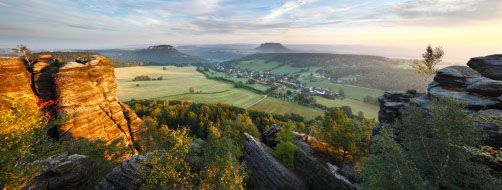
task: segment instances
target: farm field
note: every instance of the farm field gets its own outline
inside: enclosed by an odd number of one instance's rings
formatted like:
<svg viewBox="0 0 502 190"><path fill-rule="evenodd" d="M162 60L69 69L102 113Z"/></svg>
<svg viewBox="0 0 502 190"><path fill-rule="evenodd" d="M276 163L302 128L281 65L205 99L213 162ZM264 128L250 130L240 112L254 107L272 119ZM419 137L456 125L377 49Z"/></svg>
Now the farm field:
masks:
<svg viewBox="0 0 502 190"><path fill-rule="evenodd" d="M271 97L268 97L264 99L264 100L248 109L253 110L260 111L279 114L294 113L298 114L306 118L307 120L314 119L315 117L324 115L324 111L316 109L307 107L297 104L289 102L283 101L279 99Z"/></svg>
<svg viewBox="0 0 502 190"><path fill-rule="evenodd" d="M328 107L333 107L350 106L354 115L357 115L358 112L361 111L363 112L365 117L368 118L373 118L377 119L378 115L379 107L375 105L369 104L359 101L352 99L347 98L343 99L337 99L333 100L322 97L316 96L314 97L317 103Z"/></svg>
<svg viewBox="0 0 502 190"><path fill-rule="evenodd" d="M116 68L115 73L117 80L118 87L117 96L120 101L127 101L133 99L148 99L183 94L188 93L190 87L195 87L195 92L210 93L221 92L227 90L234 89L232 84L230 84L208 79L202 74L196 71L196 67L183 67L165 66L167 70L162 70L163 66L149 66L147 67L134 67ZM157 77L161 76L165 79L158 81L132 81L134 77L141 75L146 75L157 78Z"/></svg>
<svg viewBox="0 0 502 190"><path fill-rule="evenodd" d="M168 96L164 97L160 97L157 99L166 100L185 100L200 103L212 104L219 103L224 103L243 108L247 108L251 105L255 103L263 98L263 96L244 89L233 88L233 89L228 90L220 92L213 93L191 94L190 93Z"/></svg>

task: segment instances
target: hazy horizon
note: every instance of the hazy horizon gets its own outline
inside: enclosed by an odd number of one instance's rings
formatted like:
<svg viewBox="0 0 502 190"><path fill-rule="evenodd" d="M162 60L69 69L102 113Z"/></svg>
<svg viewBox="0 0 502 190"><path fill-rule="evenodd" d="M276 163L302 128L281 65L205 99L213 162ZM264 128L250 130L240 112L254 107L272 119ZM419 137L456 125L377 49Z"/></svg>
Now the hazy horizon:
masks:
<svg viewBox="0 0 502 190"><path fill-rule="evenodd" d="M152 0L141 1L91 0L74 1L58 0L47 2L20 0L0 0L0 48L11 48L19 44L24 44L33 49L78 49L101 48L122 48L127 46L161 44L186 45L217 44L258 44L266 42L278 42L287 45L297 45L308 44L340 46L369 47L359 51L365 54L382 55L398 57L420 56L427 45L442 46L446 52L445 58L458 59L502 53L502 0L388 0L375 2L364 0L289 0L273 1L261 0L257 1L219 0L158 1ZM341 52L337 48L332 51Z"/></svg>

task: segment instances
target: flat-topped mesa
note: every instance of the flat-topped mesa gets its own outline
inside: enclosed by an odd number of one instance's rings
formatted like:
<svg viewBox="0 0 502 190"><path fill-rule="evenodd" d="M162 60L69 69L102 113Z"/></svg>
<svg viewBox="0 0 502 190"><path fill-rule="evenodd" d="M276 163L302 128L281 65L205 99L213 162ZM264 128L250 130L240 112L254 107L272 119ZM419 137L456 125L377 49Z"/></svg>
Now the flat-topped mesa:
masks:
<svg viewBox="0 0 502 190"><path fill-rule="evenodd" d="M121 105L118 101L116 95L117 87L112 63L106 57L100 56L92 56L92 60L86 63L70 62L61 66L62 63L52 60L50 56L40 56L37 62L27 69L23 61L18 58L8 58L2 57L0 60L0 79L6 84L0 86L0 97L26 97L32 99L35 104L38 98L42 101L55 100L58 104L61 114L66 116L63 124L58 129L59 137L66 140L73 139L88 139L93 140L102 139L110 142L116 139L122 138L123 145L131 147L136 152L134 144L134 134L139 130L139 126L142 122L130 108L126 105ZM31 70L31 74L27 70Z"/></svg>
<svg viewBox="0 0 502 190"><path fill-rule="evenodd" d="M502 118L502 55L492 55L490 56L473 58L466 64L470 67L462 66L449 66L438 71L433 81L429 86L429 95L413 95L405 92L393 91L386 92L383 96L379 97L380 106L379 117L379 122L391 123L400 118L404 111L404 107L408 105L413 104L424 109L422 110L427 111L427 105L431 102L432 98L450 98L454 101L465 105L466 112L471 114L474 118L477 126L481 128L487 133L488 137L485 144L498 148L502 147L502 135L498 132L502 130L502 123L488 123L482 120L478 115L485 116ZM373 134L378 134L375 130Z"/></svg>

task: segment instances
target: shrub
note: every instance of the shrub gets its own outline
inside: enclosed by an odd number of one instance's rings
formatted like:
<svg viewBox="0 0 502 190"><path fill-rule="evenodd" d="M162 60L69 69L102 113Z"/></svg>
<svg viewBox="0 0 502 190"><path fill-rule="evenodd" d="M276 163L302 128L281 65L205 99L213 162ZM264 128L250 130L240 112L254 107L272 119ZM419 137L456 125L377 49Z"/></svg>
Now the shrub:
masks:
<svg viewBox="0 0 502 190"><path fill-rule="evenodd" d="M290 126L288 125L284 125L281 130L281 132L277 138L277 140L281 143L277 145L277 146L273 153L274 157L275 157L281 161L284 165L291 169L295 168L294 167L294 155L298 148L295 144L296 144L296 141L293 134Z"/></svg>

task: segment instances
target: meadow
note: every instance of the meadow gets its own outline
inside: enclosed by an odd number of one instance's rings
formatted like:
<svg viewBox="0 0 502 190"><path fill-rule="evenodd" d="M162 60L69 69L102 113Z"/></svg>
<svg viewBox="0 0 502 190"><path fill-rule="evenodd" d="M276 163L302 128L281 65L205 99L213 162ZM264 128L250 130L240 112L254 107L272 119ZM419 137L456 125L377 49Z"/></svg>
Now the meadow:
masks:
<svg viewBox="0 0 502 190"><path fill-rule="evenodd" d="M362 111L365 117L368 118L373 118L377 119L378 115L379 107L375 105L369 104L359 101L352 99L347 98L343 99L337 99L333 100L322 97L317 96L315 97L316 103L329 107L333 107L350 106L354 115L358 115L356 114L360 111Z"/></svg>
<svg viewBox="0 0 502 190"><path fill-rule="evenodd" d="M202 74L196 71L196 67L183 67L165 66L166 70L163 70L163 66L149 66L147 67L134 67L116 68L115 73L118 85L118 91L117 95L120 101L147 99L176 100L185 100L194 102L211 104L220 102L244 108L261 111L280 114L289 113L296 113L302 115L308 119L312 119L320 115L323 115L323 111L280 100L281 99L267 97L263 100L264 96L242 88L235 88L232 84L215 80L208 79ZM146 81L131 81L137 75L146 75L156 78L162 76L164 80ZM256 84L250 86L262 90L268 88L267 86ZM189 87L194 87L196 93L189 93ZM214 75L220 75L225 73L214 72Z"/></svg>
<svg viewBox="0 0 502 190"><path fill-rule="evenodd" d="M267 112L281 114L291 113L295 113L300 115L306 118L307 120L316 118L318 116L322 116L324 115L324 111L317 109L307 107L294 103L281 100L277 98L269 97L267 97L262 101L248 109L253 110Z"/></svg>

